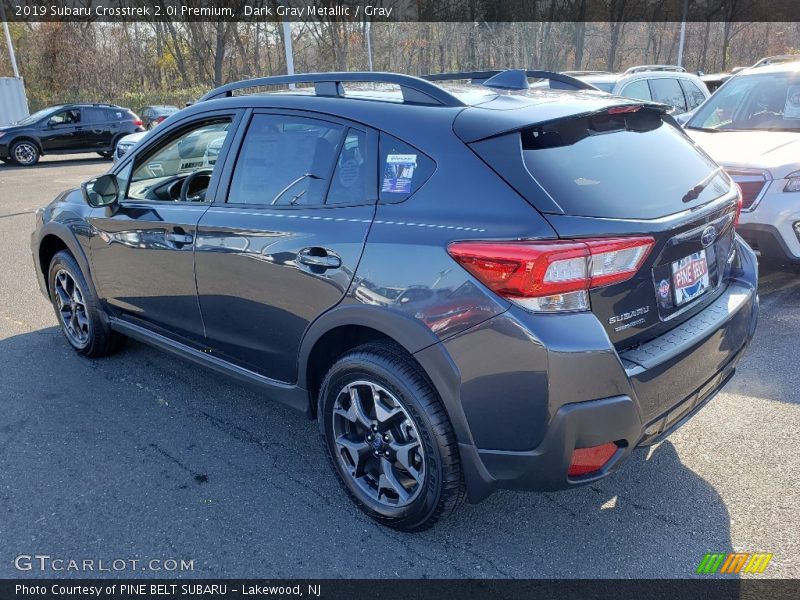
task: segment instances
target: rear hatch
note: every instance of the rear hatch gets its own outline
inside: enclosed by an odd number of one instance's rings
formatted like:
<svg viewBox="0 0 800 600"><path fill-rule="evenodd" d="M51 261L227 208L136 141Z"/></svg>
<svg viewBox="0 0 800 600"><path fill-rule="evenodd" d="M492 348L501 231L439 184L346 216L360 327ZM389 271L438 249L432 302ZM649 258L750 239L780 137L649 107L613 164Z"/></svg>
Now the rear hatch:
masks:
<svg viewBox="0 0 800 600"><path fill-rule="evenodd" d="M617 349L622 350L657 337L699 312L723 291L729 275L733 249L734 222L737 210L737 190L727 175L682 132L658 105L617 104L538 123L530 119L536 111L524 111L530 120L516 129L469 143L475 152L546 217L561 239L579 239L651 236L655 243L639 270L627 281L590 290L591 311L599 318Z"/></svg>

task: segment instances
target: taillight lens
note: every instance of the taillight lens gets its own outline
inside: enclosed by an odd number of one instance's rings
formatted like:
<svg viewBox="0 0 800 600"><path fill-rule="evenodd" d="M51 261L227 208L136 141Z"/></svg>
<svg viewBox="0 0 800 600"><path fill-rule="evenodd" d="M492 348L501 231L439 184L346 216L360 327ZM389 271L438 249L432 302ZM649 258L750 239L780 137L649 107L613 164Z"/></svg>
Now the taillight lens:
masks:
<svg viewBox="0 0 800 600"><path fill-rule="evenodd" d="M542 312L589 310L588 290L624 281L633 276L640 267L654 244L653 238L645 237L629 238L590 239L578 241L487 242L477 241L453 242L448 248L449 254L474 276L497 294L530 310Z"/></svg>
<svg viewBox="0 0 800 600"><path fill-rule="evenodd" d="M568 471L568 477L578 477L596 472L603 468L614 455L619 447L614 443L608 443L599 446L574 449Z"/></svg>
<svg viewBox="0 0 800 600"><path fill-rule="evenodd" d="M133 122L134 125L138 127L139 127L143 126L143 121L140 119L135 119Z"/></svg>
<svg viewBox="0 0 800 600"><path fill-rule="evenodd" d="M159 124L165 120L167 118L164 116L160 116L155 119L155 123L158 124Z"/></svg>

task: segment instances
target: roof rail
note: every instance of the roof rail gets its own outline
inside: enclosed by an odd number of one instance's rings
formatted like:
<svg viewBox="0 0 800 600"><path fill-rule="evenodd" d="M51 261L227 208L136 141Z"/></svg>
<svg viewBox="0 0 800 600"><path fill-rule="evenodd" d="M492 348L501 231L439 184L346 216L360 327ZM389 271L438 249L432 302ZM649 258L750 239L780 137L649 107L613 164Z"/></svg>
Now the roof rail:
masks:
<svg viewBox="0 0 800 600"><path fill-rule="evenodd" d="M766 57L761 59L755 63L752 67L753 68L774 64L789 62L800 61L800 54L795 54L793 55L779 55Z"/></svg>
<svg viewBox="0 0 800 600"><path fill-rule="evenodd" d="M422 75L421 78L430 81L442 81L469 80L473 84L477 84L492 88L503 89L525 89L529 88L527 78L546 79L559 83L565 89L574 89L597 90L595 86L565 74L550 71L538 70L522 70L508 69L504 70L472 71Z"/></svg>
<svg viewBox="0 0 800 600"><path fill-rule="evenodd" d="M571 71L564 71L560 73L574 77L578 76L601 75L613 74L609 71L599 70L575 70Z"/></svg>
<svg viewBox="0 0 800 600"><path fill-rule="evenodd" d="M333 72L275 76L245 80L221 86L204 95L198 102L224 97L231 97L234 91L250 88L266 86L282 86L301 83L313 83L316 96L344 97L344 89L341 83L348 82L394 84L399 86L405 103L457 107L464 107L463 103L456 97L437 85L413 76L393 73L371 72Z"/></svg>
<svg viewBox="0 0 800 600"><path fill-rule="evenodd" d="M640 65L638 66L630 67L623 73L624 75L647 71L661 71L682 72L686 72L685 68L677 65Z"/></svg>

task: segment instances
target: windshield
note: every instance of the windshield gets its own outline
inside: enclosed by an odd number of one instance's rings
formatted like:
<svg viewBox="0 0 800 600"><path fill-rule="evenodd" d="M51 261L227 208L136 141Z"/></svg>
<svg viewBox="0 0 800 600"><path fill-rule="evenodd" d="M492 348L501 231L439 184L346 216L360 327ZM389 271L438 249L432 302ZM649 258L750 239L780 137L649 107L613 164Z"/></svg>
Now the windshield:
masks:
<svg viewBox="0 0 800 600"><path fill-rule="evenodd" d="M700 108L689 122L686 128L716 131L741 131L754 130L777 131L800 131L800 72L784 72L734 77L723 86Z"/></svg>
<svg viewBox="0 0 800 600"><path fill-rule="evenodd" d="M35 123L49 114L61 107L48 107L50 108L43 109L13 124L17 125L29 125Z"/></svg>

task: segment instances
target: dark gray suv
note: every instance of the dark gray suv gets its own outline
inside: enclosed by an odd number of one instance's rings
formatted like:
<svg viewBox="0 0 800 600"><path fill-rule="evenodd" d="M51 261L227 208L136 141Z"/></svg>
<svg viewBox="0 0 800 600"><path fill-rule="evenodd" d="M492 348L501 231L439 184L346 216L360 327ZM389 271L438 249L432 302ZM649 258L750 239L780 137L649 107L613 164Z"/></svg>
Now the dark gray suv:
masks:
<svg viewBox="0 0 800 600"><path fill-rule="evenodd" d="M356 504L379 522L402 530L421 530L453 510L464 497L475 503L496 489L557 490L593 482L616 470L636 447L659 441L703 406L731 377L754 331L758 313L757 264L753 252L735 233L740 193L729 177L689 140L660 105L601 94L571 77L547 72L506 71L450 74L423 79L396 74L338 73L257 79L223 86L170 118L103 176L63 193L39 213L31 244L41 289L51 300L68 342L83 356L102 357L129 336L231 375L316 418L333 467ZM289 84L294 86L273 94L244 92ZM547 78L547 88L528 88L528 78Z"/></svg>

